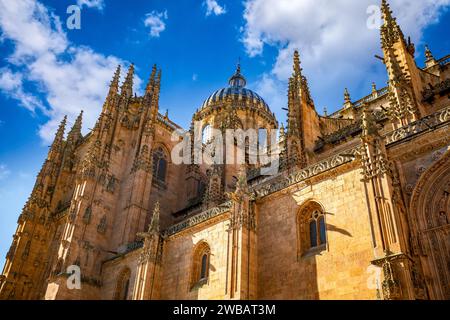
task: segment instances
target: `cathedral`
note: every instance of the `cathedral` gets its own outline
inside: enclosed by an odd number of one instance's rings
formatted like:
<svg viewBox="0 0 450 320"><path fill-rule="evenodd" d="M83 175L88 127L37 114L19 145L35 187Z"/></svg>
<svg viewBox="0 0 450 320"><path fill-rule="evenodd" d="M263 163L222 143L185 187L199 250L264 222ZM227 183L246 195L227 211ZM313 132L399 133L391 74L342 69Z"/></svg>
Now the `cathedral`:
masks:
<svg viewBox="0 0 450 320"><path fill-rule="evenodd" d="M212 145L212 131L264 129L268 136L278 133L275 143L257 142L277 150L274 173L265 175L266 162L249 162L250 152L245 143L244 164L179 162L173 156L180 143L173 135L183 129L158 110L162 78L160 69L153 68L143 97L133 93L134 65L130 66L124 81L120 83L120 66L114 75L100 115L93 129L86 135L81 135L82 113L66 133L66 118L60 125L30 196L18 218L17 226L0 279L0 299L163 300L231 299L236 300L301 300L312 299L367 300L450 300L450 56L435 58L428 46L423 66L419 67L415 59L415 46L404 35L387 2L382 0L381 46L388 79L387 87L379 89L373 83L371 93L355 101L345 89L343 106L333 114L319 115L302 69L298 51L294 53L292 76L288 80L287 124L280 124L262 97L248 88L239 66L225 87L211 94L193 115L191 127L186 132L193 138L199 123L201 130L201 147L182 152L185 159Z"/></svg>

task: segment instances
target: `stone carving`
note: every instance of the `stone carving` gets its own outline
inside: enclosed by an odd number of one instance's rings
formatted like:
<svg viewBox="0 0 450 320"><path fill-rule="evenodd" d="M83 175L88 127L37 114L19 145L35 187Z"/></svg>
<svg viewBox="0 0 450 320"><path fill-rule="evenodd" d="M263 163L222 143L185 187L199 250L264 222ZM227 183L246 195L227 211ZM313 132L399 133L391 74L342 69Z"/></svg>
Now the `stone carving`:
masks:
<svg viewBox="0 0 450 320"><path fill-rule="evenodd" d="M167 237L175 234L181 231L194 226L218 216L224 213L229 211L232 205L232 201L228 201L215 208L212 208L199 214L187 219L182 222L168 228L162 233L163 237Z"/></svg>

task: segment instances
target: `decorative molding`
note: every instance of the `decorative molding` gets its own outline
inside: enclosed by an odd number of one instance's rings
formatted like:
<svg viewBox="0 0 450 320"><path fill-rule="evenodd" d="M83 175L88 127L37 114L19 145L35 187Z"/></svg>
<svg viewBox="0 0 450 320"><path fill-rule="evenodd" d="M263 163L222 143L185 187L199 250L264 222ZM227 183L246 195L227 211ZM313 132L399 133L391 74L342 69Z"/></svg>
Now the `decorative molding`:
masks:
<svg viewBox="0 0 450 320"><path fill-rule="evenodd" d="M440 111L428 116L394 131L386 135L386 146L392 145L406 139L424 132L434 130L438 127L447 123L450 122L450 107L441 110Z"/></svg>
<svg viewBox="0 0 450 320"><path fill-rule="evenodd" d="M184 230L195 226L218 216L230 210L232 206L232 201L228 201L216 207L203 212L187 219L180 223L173 225L161 233L164 238L171 236Z"/></svg>
<svg viewBox="0 0 450 320"><path fill-rule="evenodd" d="M310 178L314 177L343 165L354 161L360 152L361 146L357 146L348 150L326 159L306 168L292 174L278 181L269 181L261 187L252 188L256 194L256 198L259 199L304 181Z"/></svg>

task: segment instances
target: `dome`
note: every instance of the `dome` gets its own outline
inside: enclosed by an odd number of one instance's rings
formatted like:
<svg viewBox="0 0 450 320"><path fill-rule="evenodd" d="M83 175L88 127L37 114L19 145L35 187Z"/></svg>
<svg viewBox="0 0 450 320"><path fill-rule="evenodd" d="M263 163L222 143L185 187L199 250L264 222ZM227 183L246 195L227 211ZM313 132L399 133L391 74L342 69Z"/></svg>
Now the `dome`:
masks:
<svg viewBox="0 0 450 320"><path fill-rule="evenodd" d="M237 69L234 75L230 78L229 82L229 86L218 90L211 94L208 99L205 100L200 110L210 107L219 106L225 101L231 98L234 101L249 104L249 105L265 111L271 113L269 108L267 104L262 97L253 91L249 89L245 88L246 80L240 71L240 66L238 65Z"/></svg>

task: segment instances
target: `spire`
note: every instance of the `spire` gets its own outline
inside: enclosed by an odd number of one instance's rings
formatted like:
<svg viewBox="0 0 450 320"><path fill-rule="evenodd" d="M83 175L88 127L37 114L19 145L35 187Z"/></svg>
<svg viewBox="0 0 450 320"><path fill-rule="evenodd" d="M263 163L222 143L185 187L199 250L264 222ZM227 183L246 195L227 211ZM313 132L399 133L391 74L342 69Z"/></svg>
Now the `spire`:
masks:
<svg viewBox="0 0 450 320"><path fill-rule="evenodd" d="M426 48L425 55L426 59L425 64L426 62L426 67L430 67L436 64L437 62L427 44L425 48Z"/></svg>
<svg viewBox="0 0 450 320"><path fill-rule="evenodd" d="M81 111L75 122L68 135L67 140L68 144L76 144L82 136L81 134L82 122L83 111Z"/></svg>
<svg viewBox="0 0 450 320"><path fill-rule="evenodd" d="M63 120L62 120L56 133L55 136L54 140L50 148L50 150L48 154L48 158L49 160L53 158L57 154L61 151L62 146L64 138L65 129L67 121L67 116L64 116Z"/></svg>
<svg viewBox="0 0 450 320"><path fill-rule="evenodd" d="M300 51L296 50L294 52L293 63L293 67L295 77L296 76L300 76L301 74L302 69L301 68L301 64L300 59L299 52Z"/></svg>
<svg viewBox="0 0 450 320"><path fill-rule="evenodd" d="M126 94L127 97L131 97L133 92L133 86L134 68L134 64L131 64L128 71L127 75L121 89L121 95Z"/></svg>
<svg viewBox="0 0 450 320"><path fill-rule="evenodd" d="M118 65L110 85L109 95L116 94L118 93L119 87L119 83L121 70L121 66L119 65Z"/></svg>
<svg viewBox="0 0 450 320"><path fill-rule="evenodd" d="M396 21L396 18L394 18L391 11L390 6L386 0L382 0L381 8L381 12L382 18L384 22L381 28L381 35L382 47L385 48L391 47L392 45L400 39L405 42L403 34L399 26Z"/></svg>
<svg viewBox="0 0 450 320"><path fill-rule="evenodd" d="M376 83L374 82L372 82L372 94L373 94L377 93L378 89L377 91Z"/></svg>
<svg viewBox="0 0 450 320"><path fill-rule="evenodd" d="M350 94L347 87L346 89L345 87L344 96L344 100L345 104L350 103L351 103L351 99Z"/></svg>
<svg viewBox="0 0 450 320"><path fill-rule="evenodd" d="M296 107L295 98L295 81L294 77L289 78L288 99L288 116L287 135L290 136L297 136L299 133L298 129L299 129L298 117L298 113L299 111L297 105Z"/></svg>
<svg viewBox="0 0 450 320"><path fill-rule="evenodd" d="M152 108L156 109L156 112L159 108L159 99L161 84L162 72L161 68L158 72L158 74L155 82L153 94L154 94L152 101Z"/></svg>
<svg viewBox="0 0 450 320"><path fill-rule="evenodd" d="M70 171L73 169L75 162L75 152L77 145L78 147L79 142L82 138L81 130L82 124L82 119L83 111L81 111L69 133L68 132L66 147L64 151L63 164L63 169Z"/></svg>
<svg viewBox="0 0 450 320"><path fill-rule="evenodd" d="M153 88L155 84L155 80L157 68L156 64L154 64L152 68L152 71L148 82L147 85L145 92L146 94L150 94L153 92Z"/></svg>
<svg viewBox="0 0 450 320"><path fill-rule="evenodd" d="M352 108L353 104L351 100L351 97L349 92L347 88L345 88L344 95L344 108Z"/></svg>

